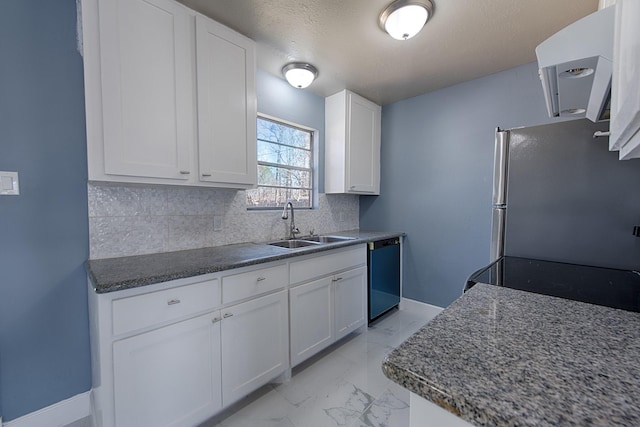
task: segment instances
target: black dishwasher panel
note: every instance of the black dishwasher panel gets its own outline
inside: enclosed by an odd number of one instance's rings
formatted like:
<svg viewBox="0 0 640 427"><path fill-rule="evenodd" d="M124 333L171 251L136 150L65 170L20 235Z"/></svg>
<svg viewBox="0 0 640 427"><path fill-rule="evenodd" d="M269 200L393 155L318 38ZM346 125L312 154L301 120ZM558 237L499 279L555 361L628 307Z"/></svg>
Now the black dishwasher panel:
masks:
<svg viewBox="0 0 640 427"><path fill-rule="evenodd" d="M392 238L368 243L368 318L370 322L381 316L399 304L400 300L400 242L399 238Z"/></svg>

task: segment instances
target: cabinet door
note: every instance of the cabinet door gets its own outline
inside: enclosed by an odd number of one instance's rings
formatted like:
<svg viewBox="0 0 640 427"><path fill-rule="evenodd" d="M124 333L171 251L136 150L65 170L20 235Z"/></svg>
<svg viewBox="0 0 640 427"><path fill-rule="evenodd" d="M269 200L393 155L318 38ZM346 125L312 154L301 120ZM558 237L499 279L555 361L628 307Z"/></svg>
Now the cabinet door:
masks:
<svg viewBox="0 0 640 427"><path fill-rule="evenodd" d="M181 5L171 0L106 0L99 3L101 66L103 113L104 172L108 174L181 180L188 180L193 171L192 149L194 136L193 87L189 16Z"/></svg>
<svg viewBox="0 0 640 427"><path fill-rule="evenodd" d="M290 289L289 293L290 299L291 341L291 365L294 366L323 349L334 342L333 319L333 312L332 277L318 280Z"/></svg>
<svg viewBox="0 0 640 427"><path fill-rule="evenodd" d="M366 282L367 274L366 267L361 267L335 276L333 277L335 288L334 296L335 314L335 336L336 340L340 339L366 323Z"/></svg>
<svg viewBox="0 0 640 427"><path fill-rule="evenodd" d="M288 304L287 291L282 291L233 306L223 310L222 331L222 377L223 403L225 407L252 392L288 369L289 332L288 327Z"/></svg>
<svg viewBox="0 0 640 427"><path fill-rule="evenodd" d="M221 369L220 346L220 320L219 313L198 317L125 339L114 342L113 347L116 425L120 427L131 426L191 426L211 416L221 408L221 398L220 377Z"/></svg>
<svg viewBox="0 0 640 427"><path fill-rule="evenodd" d="M254 42L209 19L196 16L196 49L198 101L198 138L200 174L199 179L205 181L246 185L255 185L257 173L256 144L255 46Z"/></svg>
<svg viewBox="0 0 640 427"><path fill-rule="evenodd" d="M348 93L348 118L347 122L348 132L347 157L347 179L346 188L347 192L379 194L380 145L381 107L353 93Z"/></svg>
<svg viewBox="0 0 640 427"><path fill-rule="evenodd" d="M615 30L612 86L610 134L610 150L620 150L620 159L625 160L640 157L640 85L640 36L640 30L637 24L637 20L640 15L640 2L631 0L618 0L616 6Z"/></svg>

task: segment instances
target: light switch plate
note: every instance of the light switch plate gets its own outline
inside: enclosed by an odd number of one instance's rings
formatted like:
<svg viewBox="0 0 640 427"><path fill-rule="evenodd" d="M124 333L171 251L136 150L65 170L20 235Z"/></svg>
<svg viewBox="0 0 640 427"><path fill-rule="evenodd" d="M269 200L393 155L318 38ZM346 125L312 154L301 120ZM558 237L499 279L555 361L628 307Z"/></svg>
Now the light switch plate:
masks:
<svg viewBox="0 0 640 427"><path fill-rule="evenodd" d="M19 195L19 187L18 172L0 171L0 195Z"/></svg>

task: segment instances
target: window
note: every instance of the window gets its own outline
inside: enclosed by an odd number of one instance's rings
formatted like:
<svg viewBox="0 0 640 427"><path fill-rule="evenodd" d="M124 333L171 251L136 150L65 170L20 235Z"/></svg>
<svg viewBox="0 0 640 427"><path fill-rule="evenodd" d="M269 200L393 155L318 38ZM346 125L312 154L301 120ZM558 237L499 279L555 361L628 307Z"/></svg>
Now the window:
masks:
<svg viewBox="0 0 640 427"><path fill-rule="evenodd" d="M258 184L256 189L246 190L248 209L267 209L281 208L290 200L296 208L312 208L313 194L313 157L314 131L295 125L260 116L257 120L257 136Z"/></svg>

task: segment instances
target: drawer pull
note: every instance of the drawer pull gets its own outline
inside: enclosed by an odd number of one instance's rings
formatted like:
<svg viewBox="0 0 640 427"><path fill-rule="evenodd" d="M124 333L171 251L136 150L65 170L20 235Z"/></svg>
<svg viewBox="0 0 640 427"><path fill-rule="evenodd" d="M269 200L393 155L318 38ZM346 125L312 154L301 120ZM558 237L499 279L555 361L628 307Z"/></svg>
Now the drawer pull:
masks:
<svg viewBox="0 0 640 427"><path fill-rule="evenodd" d="M181 170L180 173L180 174L185 175L189 175L190 173L190 171Z"/></svg>
<svg viewBox="0 0 640 427"><path fill-rule="evenodd" d="M260 282L266 280L266 278L264 277L258 277L257 280L257 282Z"/></svg>
<svg viewBox="0 0 640 427"><path fill-rule="evenodd" d="M213 175L209 173L203 173L202 176L205 177L210 177Z"/></svg>
<svg viewBox="0 0 640 427"><path fill-rule="evenodd" d="M228 318L233 316L233 314L231 313L225 313L223 316L224 318Z"/></svg>
<svg viewBox="0 0 640 427"><path fill-rule="evenodd" d="M216 317L212 319L212 323L214 323L214 324L222 320L220 319L222 318Z"/></svg>
<svg viewBox="0 0 640 427"><path fill-rule="evenodd" d="M178 299L172 299L167 302L168 305L172 305L179 304L181 301Z"/></svg>
<svg viewBox="0 0 640 427"><path fill-rule="evenodd" d="M344 278L340 277L336 277L338 278L333 279L333 282L337 282L342 280Z"/></svg>

